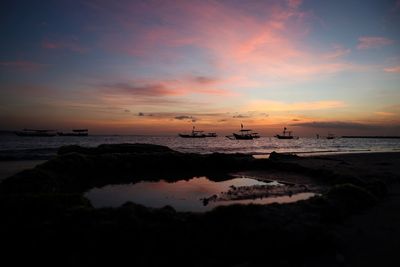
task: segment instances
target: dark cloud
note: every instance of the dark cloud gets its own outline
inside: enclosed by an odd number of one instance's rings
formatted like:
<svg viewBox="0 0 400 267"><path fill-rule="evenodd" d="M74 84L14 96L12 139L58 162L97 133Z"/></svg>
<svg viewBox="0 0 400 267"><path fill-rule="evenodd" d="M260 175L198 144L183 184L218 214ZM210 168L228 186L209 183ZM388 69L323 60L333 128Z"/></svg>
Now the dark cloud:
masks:
<svg viewBox="0 0 400 267"><path fill-rule="evenodd" d="M244 115L241 114L233 116L233 118L250 118L250 116L248 115Z"/></svg>
<svg viewBox="0 0 400 267"><path fill-rule="evenodd" d="M175 116L174 119L179 120L185 120L187 119L193 122L196 122L198 119L192 116L184 115L178 115L180 116Z"/></svg>
<svg viewBox="0 0 400 267"><path fill-rule="evenodd" d="M191 119L194 117L185 115L181 115L179 116L175 116L174 119L179 120Z"/></svg>
<svg viewBox="0 0 400 267"><path fill-rule="evenodd" d="M107 93L111 94L116 93L120 94L121 93L129 95L140 96L149 96L154 97L158 96L177 95L181 94L176 91L177 90L170 89L161 84L154 84L138 85L120 82L121 83L106 84L102 85L107 89Z"/></svg>
<svg viewBox="0 0 400 267"><path fill-rule="evenodd" d="M217 79L213 77L201 76L197 76L193 78L194 81L201 84L208 84L213 83L217 81Z"/></svg>
<svg viewBox="0 0 400 267"><path fill-rule="evenodd" d="M363 130L372 129L376 129L380 128L380 126L374 125L364 124L352 122L348 122L336 121L334 122L309 122L290 124L293 126L305 127L310 128L331 129L356 129Z"/></svg>
<svg viewBox="0 0 400 267"><path fill-rule="evenodd" d="M129 113L130 113L130 110L126 109L125 108L124 112Z"/></svg>
<svg viewBox="0 0 400 267"><path fill-rule="evenodd" d="M61 50L67 50L80 53L84 53L88 51L89 49L81 45L79 41L75 38L66 38L68 39L58 40L51 40L47 39L43 40L42 44L42 48L52 50L60 49Z"/></svg>
<svg viewBox="0 0 400 267"><path fill-rule="evenodd" d="M140 112L139 111L138 116L151 116L149 117L153 116L153 114L147 113L146 114L142 112Z"/></svg>
<svg viewBox="0 0 400 267"><path fill-rule="evenodd" d="M296 121L294 122L301 121L298 119L292 119L292 121Z"/></svg>

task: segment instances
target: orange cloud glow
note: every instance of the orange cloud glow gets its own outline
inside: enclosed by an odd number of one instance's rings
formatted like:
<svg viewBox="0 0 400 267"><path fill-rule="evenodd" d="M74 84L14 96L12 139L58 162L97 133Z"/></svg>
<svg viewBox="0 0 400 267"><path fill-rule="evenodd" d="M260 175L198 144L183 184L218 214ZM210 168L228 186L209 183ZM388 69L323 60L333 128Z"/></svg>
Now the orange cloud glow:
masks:
<svg viewBox="0 0 400 267"><path fill-rule="evenodd" d="M394 66L396 67L392 67L384 68L385 73L386 72L393 73L400 73L400 66Z"/></svg>
<svg viewBox="0 0 400 267"><path fill-rule="evenodd" d="M254 101L249 104L246 108L248 110L260 110L268 112L277 112L300 111L319 110L330 109L341 108L346 106L344 102L340 101L325 101L303 102L297 102L289 103L291 102L271 101L265 100L261 101L257 100L259 101Z"/></svg>
<svg viewBox="0 0 400 267"><path fill-rule="evenodd" d="M375 112L376 115L377 113L377 115L386 117L395 116L396 114L391 112L387 112L379 111L380 112Z"/></svg>

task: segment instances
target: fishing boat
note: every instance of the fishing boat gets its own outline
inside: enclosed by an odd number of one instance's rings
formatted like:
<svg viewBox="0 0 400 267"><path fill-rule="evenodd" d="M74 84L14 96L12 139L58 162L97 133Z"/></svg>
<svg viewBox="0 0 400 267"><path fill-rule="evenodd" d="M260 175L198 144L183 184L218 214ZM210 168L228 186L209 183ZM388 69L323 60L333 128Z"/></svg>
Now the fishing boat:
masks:
<svg viewBox="0 0 400 267"><path fill-rule="evenodd" d="M203 131L197 131L195 130L195 126L193 126L192 132L189 134L181 134L180 132L179 136L183 138L203 138L207 137L207 135L203 133L205 132Z"/></svg>
<svg viewBox="0 0 400 267"><path fill-rule="evenodd" d="M207 137L217 137L217 134L214 132L209 132L211 133L207 133L206 136Z"/></svg>
<svg viewBox="0 0 400 267"><path fill-rule="evenodd" d="M26 137L52 137L57 135L58 134L54 131L56 130L45 130L27 129L22 129L24 130L14 132L17 136Z"/></svg>
<svg viewBox="0 0 400 267"><path fill-rule="evenodd" d="M88 136L88 129L73 129L72 132L58 132L57 135L62 136Z"/></svg>
<svg viewBox="0 0 400 267"><path fill-rule="evenodd" d="M234 140L234 139L239 140L251 140L255 139L260 138L259 134L255 132L251 132L253 131L250 129L243 129L243 124L241 124L241 131L240 129L239 133L233 133L232 136L225 136L228 138Z"/></svg>
<svg viewBox="0 0 400 267"><path fill-rule="evenodd" d="M285 126L284 129L282 133L282 135L278 134L274 136L277 137L279 139L298 139L298 137L296 137L292 136L292 131L287 131L287 129Z"/></svg>

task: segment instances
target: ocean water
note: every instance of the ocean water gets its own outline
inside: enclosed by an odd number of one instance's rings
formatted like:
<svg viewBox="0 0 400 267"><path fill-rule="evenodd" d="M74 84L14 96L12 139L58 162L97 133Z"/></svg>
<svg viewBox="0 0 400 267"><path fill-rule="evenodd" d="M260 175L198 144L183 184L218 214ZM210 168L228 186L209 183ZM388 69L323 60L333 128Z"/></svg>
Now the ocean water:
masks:
<svg viewBox="0 0 400 267"><path fill-rule="evenodd" d="M290 140L283 140L272 137L262 137L258 139L250 140L231 140L225 137L206 138L198 139L182 138L178 136L146 136L124 135L92 135L85 137L64 137L60 136L50 137L21 137L14 135L0 135L0 160L39 159L47 159L55 155L59 146L70 145L78 145L90 147L94 147L103 144L130 143L143 143L163 145L181 152L189 152L206 154L215 152L226 153L243 153L257 155L267 155L273 151L280 152L288 152L307 155L338 153L384 152L389 152L400 151L400 139L384 139L342 138L330 139L302 138Z"/></svg>

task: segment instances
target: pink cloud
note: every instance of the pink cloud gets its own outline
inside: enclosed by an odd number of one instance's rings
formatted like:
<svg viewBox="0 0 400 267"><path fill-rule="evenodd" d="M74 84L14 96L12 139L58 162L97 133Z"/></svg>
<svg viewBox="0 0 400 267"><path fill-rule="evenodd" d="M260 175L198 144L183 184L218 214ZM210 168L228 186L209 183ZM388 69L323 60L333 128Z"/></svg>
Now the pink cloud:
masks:
<svg viewBox="0 0 400 267"><path fill-rule="evenodd" d="M192 65L190 57L184 51L194 51L193 56L200 55L201 63L208 66L219 73L218 89L228 91L231 87L265 86L270 79L277 79L287 81L295 81L307 79L315 79L320 74L329 74L356 69L353 65L343 60L343 56L349 53L349 49L338 47L332 52L327 53L315 52L309 46L305 46L303 42L310 29L310 13L301 10L301 1L255 1L250 5L244 4L240 8L218 1L178 1L173 4L163 2L140 2L125 6L123 10L109 14L118 25L118 31L109 31L106 25L99 45L111 52L122 53L134 57L144 64L155 62L159 65L164 64L179 64L187 62ZM180 88L185 91L193 91L196 86L190 83L190 90L182 84ZM209 92L213 92L215 86L208 88ZM150 20L158 23L142 23ZM151 19L144 16L151 14ZM263 15L255 15L261 11Z"/></svg>
<svg viewBox="0 0 400 267"><path fill-rule="evenodd" d="M384 68L385 73L386 72L395 73L400 73L400 66L393 66L395 67L390 67Z"/></svg>
<svg viewBox="0 0 400 267"><path fill-rule="evenodd" d="M394 41L390 39L383 37L360 37L359 40L359 42L357 46L358 49L364 49L375 48L392 44L394 43Z"/></svg>
<svg viewBox="0 0 400 267"><path fill-rule="evenodd" d="M242 11L217 2L179 2L173 5L167 5L159 4L156 8L151 9L152 4L142 5L135 4L136 9L132 8L133 14L129 14L129 17L122 16L118 17L119 25L129 32L135 32L131 35L127 34L112 33L105 36L104 44L110 48L119 51L125 51L132 55L153 56L157 52L155 48L180 47L185 46L193 46L212 50L210 51L218 52L235 44L240 44L248 45L250 50L252 45L257 47L257 43L251 44L245 43L253 40L247 40L248 38L257 39L259 34L263 35L259 41L262 42L268 41L269 35L272 35L272 31L285 28L285 21L300 15L300 12L289 10L278 4L278 2L265 4L262 8L267 10L266 18L257 18L248 13ZM156 25L144 26L139 23L141 15L137 14L139 9L141 14L147 11L162 22ZM176 16L177 12L181 15Z"/></svg>
<svg viewBox="0 0 400 267"><path fill-rule="evenodd" d="M192 93L196 93L209 95L220 96L238 96L238 94L233 92L229 90L224 89L212 88L206 88L204 89L199 89L192 91Z"/></svg>
<svg viewBox="0 0 400 267"><path fill-rule="evenodd" d="M119 94L133 96L143 96L152 97L159 96L182 95L184 91L173 89L168 88L162 84L152 84L138 85L134 85L127 83L116 83L114 84L104 85L108 89L105 91L109 94Z"/></svg>
<svg viewBox="0 0 400 267"><path fill-rule="evenodd" d="M334 100L315 101L311 102L284 102L280 101L262 100L258 100L249 103L248 106L245 106L244 109L253 109L263 111L274 112L301 111L320 110L331 109L342 108L346 106L345 102Z"/></svg>
<svg viewBox="0 0 400 267"><path fill-rule="evenodd" d="M210 80L205 80L206 78L200 76L200 80L178 81L178 80L160 82L156 83L149 81L148 82L142 81L129 83L119 82L121 83L107 84L102 86L106 89L102 91L109 95L118 95L130 97L130 96L143 97L153 97L178 96L182 96L192 94L199 94L219 96L233 96L238 95L228 90L213 87L209 87L214 83Z"/></svg>
<svg viewBox="0 0 400 267"><path fill-rule="evenodd" d="M47 66L46 64L42 64L30 61L2 61L4 62L0 62L0 67L17 69L24 70L37 70Z"/></svg>

